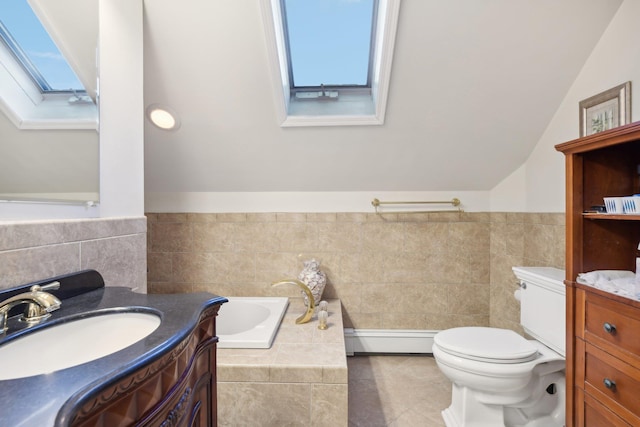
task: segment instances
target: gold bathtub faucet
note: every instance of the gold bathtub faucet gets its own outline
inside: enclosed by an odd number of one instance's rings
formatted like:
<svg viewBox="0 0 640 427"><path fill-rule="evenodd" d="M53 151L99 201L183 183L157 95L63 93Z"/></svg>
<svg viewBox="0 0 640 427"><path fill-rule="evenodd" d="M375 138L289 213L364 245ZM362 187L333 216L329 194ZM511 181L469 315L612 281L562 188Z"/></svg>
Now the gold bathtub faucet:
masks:
<svg viewBox="0 0 640 427"><path fill-rule="evenodd" d="M301 324L309 322L313 316L315 309L315 301L313 295L311 291L307 285L301 281L297 279L285 279L280 281L272 283L272 286L277 286L285 284L290 284L295 285L301 288L305 293L309 302L306 309L305 313L296 319L295 324Z"/></svg>

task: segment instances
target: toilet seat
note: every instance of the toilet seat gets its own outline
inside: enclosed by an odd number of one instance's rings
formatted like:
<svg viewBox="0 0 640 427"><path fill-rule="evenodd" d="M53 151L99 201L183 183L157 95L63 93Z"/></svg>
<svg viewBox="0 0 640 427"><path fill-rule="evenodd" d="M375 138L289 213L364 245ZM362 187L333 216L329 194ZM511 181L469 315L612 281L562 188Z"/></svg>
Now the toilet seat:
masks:
<svg viewBox="0 0 640 427"><path fill-rule="evenodd" d="M536 359L538 355L538 350L536 346L512 330L483 327L460 327L442 331L435 335L434 340L435 344L443 351L461 358L491 363L506 364L524 363Z"/></svg>

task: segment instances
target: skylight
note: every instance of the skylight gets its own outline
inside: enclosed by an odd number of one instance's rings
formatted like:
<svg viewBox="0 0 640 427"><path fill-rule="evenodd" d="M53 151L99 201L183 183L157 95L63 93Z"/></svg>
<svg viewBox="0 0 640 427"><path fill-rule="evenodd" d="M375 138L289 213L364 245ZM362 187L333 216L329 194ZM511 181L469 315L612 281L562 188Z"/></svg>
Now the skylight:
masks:
<svg viewBox="0 0 640 427"><path fill-rule="evenodd" d="M326 86L370 87L370 74L372 62L372 36L375 30L374 12L377 7L377 0L281 0L285 35L288 54L291 88L304 88Z"/></svg>
<svg viewBox="0 0 640 427"><path fill-rule="evenodd" d="M401 0L261 0L263 17L278 118L281 126L381 125L384 120L395 38Z"/></svg>
<svg viewBox="0 0 640 427"><path fill-rule="evenodd" d="M66 91L84 92L85 89L46 31L26 0L12 0L8 5L4 5L0 10L0 36L25 70L44 93Z"/></svg>
<svg viewBox="0 0 640 427"><path fill-rule="evenodd" d="M90 7L85 8L78 26L69 26L66 18L69 13L64 2L45 0L6 0L0 8L0 111L18 129L97 129L98 124L97 97L97 82L95 68L95 41L97 37L97 7L94 16ZM91 94L81 82L88 82ZM69 58L74 68L69 64L61 52ZM96 82L96 86L92 86L92 80Z"/></svg>

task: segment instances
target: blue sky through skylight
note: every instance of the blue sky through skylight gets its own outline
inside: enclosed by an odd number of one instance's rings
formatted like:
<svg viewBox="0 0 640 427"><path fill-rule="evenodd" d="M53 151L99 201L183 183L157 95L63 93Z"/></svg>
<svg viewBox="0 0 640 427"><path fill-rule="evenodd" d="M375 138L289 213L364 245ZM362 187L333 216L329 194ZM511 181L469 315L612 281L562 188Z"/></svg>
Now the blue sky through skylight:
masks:
<svg viewBox="0 0 640 427"><path fill-rule="evenodd" d="M289 43L294 83L294 87L329 85L367 85L371 39L373 6L375 0L284 0L288 27Z"/></svg>
<svg viewBox="0 0 640 427"><path fill-rule="evenodd" d="M84 90L83 86L43 27L26 0L2 0L0 7L0 19L27 56L53 90Z"/></svg>

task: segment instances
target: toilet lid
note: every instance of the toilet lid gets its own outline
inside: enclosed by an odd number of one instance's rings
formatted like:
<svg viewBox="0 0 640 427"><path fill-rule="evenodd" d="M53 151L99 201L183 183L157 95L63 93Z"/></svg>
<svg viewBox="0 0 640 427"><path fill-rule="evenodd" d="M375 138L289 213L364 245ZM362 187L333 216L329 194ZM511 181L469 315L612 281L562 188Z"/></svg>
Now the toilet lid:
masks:
<svg viewBox="0 0 640 427"><path fill-rule="evenodd" d="M435 335L434 342L439 348L446 352L463 358L494 363L520 363L532 360L537 357L537 347L532 343L513 331L504 329L483 327L462 327L442 331Z"/></svg>

